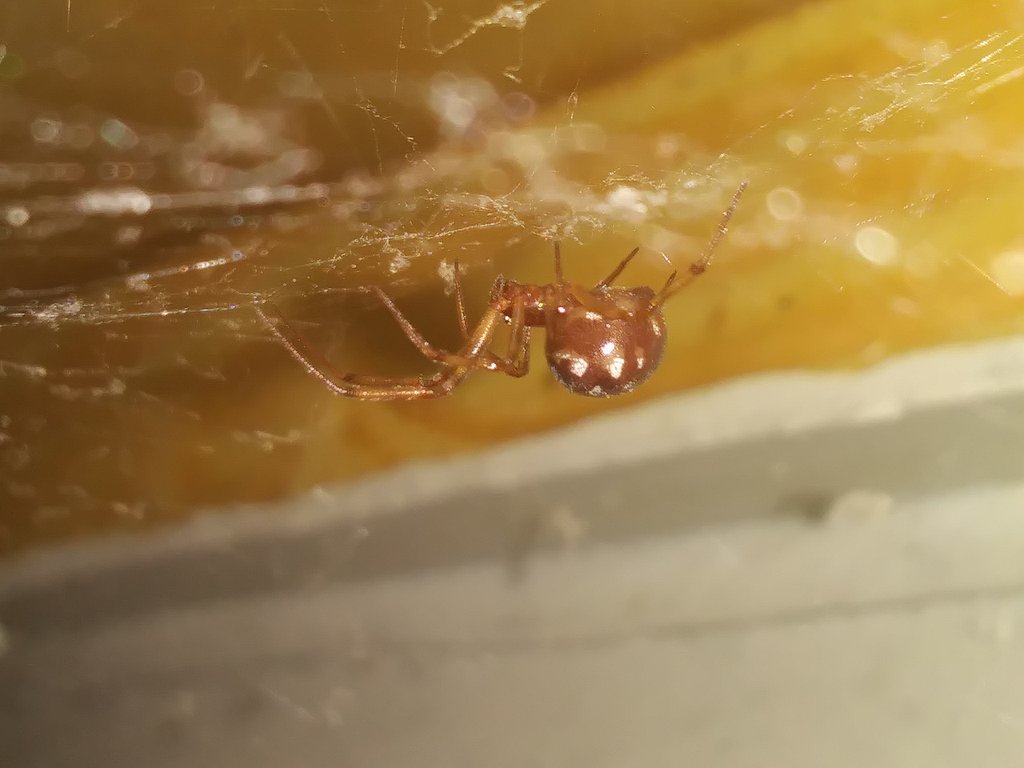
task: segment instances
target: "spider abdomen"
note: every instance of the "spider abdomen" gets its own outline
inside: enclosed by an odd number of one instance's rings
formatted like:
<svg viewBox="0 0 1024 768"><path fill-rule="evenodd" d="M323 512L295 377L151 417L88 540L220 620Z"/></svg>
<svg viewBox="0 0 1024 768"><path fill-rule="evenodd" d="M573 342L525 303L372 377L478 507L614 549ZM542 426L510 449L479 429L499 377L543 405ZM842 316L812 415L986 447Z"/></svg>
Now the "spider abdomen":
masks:
<svg viewBox="0 0 1024 768"><path fill-rule="evenodd" d="M558 314L549 324L546 348L547 360L552 373L559 382L573 393L594 397L607 397L628 392L649 378L661 360L664 347L666 329L661 313L643 311L630 315L609 316L581 307L571 307Z"/></svg>

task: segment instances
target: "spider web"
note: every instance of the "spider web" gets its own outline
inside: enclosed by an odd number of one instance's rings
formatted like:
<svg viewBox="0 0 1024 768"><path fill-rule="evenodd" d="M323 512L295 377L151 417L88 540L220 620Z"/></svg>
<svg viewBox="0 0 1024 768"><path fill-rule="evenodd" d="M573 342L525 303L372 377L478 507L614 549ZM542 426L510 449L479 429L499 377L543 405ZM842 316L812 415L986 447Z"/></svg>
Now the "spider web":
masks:
<svg viewBox="0 0 1024 768"><path fill-rule="evenodd" d="M219 412L237 397L258 398L260 363L278 353L250 307L270 299L326 318L346 306L327 345L352 339L368 347L376 331L356 327L367 302L351 294L372 283L406 294L439 283L450 293L456 261L490 275L537 240L636 242L665 257L696 252L740 179L761 180L759 224L735 232L738 247L783 249L801 241L847 242L868 261L889 260L891 235L878 222L908 206L927 214L943 191L926 189L851 210L841 196L812 203L799 193L799 177L825 158L842 173L924 148L940 155L986 157L1001 170L1018 171L1024 147L1008 141L995 155L969 119L939 122L903 144L885 135L885 125L933 113L945 100L985 94L1017 81L1024 42L1010 31L986 32L957 47L894 36L890 45L896 66L812 82L792 109L714 149L682 130L638 131L588 112L597 91L669 55L680 43L653 35L627 57L597 50L551 76L558 52L529 39L535 24L560 11L557 2L412 2L355 10L333 0L271 4L199 2L165 12L113 0L104 4L58 3L8 12L0 53L0 151L0 509L0 550L27 528L63 530L98 514L142 521L193 505L272 496L289 489L253 481L245 458L308 442L322 411L233 421ZM164 472L177 477L217 463L197 496L152 482ZM781 143L792 160L788 168L758 168L751 148ZM846 130L858 136L856 146L831 146L824 137ZM757 20L732 19L734 28Z"/></svg>

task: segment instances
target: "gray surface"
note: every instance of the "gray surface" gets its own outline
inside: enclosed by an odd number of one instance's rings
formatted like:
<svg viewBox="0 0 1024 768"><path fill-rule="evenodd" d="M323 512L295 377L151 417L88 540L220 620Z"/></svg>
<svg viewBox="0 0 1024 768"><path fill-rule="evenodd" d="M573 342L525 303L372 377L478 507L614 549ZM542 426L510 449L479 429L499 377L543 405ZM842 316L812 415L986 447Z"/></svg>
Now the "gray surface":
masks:
<svg viewBox="0 0 1024 768"><path fill-rule="evenodd" d="M861 374L764 377L654 404L465 460L414 467L351 487L323 490L271 511L256 509L205 519L145 540L124 539L27 557L0 569L0 749L4 766L589 766L889 766L1018 765L1024 749L1024 644L1018 639L1024 615L1024 412L1024 341L1009 341L913 356Z"/></svg>

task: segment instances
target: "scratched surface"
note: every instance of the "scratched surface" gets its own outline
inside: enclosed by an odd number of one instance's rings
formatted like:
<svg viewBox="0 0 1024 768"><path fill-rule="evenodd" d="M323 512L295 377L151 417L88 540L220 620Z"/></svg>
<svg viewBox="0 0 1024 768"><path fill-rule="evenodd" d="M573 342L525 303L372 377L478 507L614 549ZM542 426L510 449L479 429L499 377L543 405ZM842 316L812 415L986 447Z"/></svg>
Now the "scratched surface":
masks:
<svg viewBox="0 0 1024 768"><path fill-rule="evenodd" d="M387 478L202 520L149 537L89 541L0 563L0 751L15 768L125 765L310 766L564 767L679 766L680 755L709 767L812 766L1017 766L1024 741L1020 688L1024 594L1020 411L1024 405L1024 343L1016 340L915 355L860 374L770 376L645 406L453 462L401 469Z"/></svg>

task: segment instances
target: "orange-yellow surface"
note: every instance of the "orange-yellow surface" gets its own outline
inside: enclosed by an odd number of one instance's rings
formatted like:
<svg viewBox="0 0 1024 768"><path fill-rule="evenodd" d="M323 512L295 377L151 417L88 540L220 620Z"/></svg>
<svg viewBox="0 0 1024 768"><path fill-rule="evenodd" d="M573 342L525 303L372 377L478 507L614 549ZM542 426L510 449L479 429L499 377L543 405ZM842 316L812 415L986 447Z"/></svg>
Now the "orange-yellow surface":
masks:
<svg viewBox="0 0 1024 768"><path fill-rule="evenodd" d="M478 132L452 137L420 115L398 125L407 139L365 178L383 182L362 209L297 208L293 228L279 219L228 238L247 255L231 270L192 271L158 281L160 300L114 281L77 292L83 310L106 322L33 324L1 329L5 357L47 372L8 371L4 385L8 421L0 550L85 531L131 527L235 501L272 499L413 460L473 450L667 393L769 369L859 367L914 347L1016 333L1024 320L1024 234L1017 211L1024 196L1024 8L1009 0L830 0L779 4L753 18L743 2L691 20L678 3L639 3L632 22L573 24L554 4L530 6L526 24L470 22L494 10L453 9L432 32L450 43L470 29L468 38L444 53L416 51L419 26L408 28L396 81L448 70L455 85L474 72L500 96L520 89L535 98L536 112L526 122L483 121ZM495 275L538 281L550 280L551 240L563 240L567 271L582 282L597 280L637 243L643 255L622 280L658 285L673 265L684 268L710 235L731 192L745 178L750 187L712 269L666 308L671 340L660 372L638 392L611 402L574 397L553 384L536 347L533 374L521 381L481 372L445 401L370 404L336 398L303 373L267 336L245 304L270 296L345 370L386 374L427 370L382 310L352 287L384 284L423 332L440 344L457 344L449 268L456 258L464 264L472 314L479 313ZM162 256L167 267L216 257L225 246L217 240ZM61 374L77 366L92 373L88 382ZM159 307L189 311L160 317Z"/></svg>

